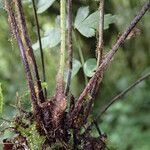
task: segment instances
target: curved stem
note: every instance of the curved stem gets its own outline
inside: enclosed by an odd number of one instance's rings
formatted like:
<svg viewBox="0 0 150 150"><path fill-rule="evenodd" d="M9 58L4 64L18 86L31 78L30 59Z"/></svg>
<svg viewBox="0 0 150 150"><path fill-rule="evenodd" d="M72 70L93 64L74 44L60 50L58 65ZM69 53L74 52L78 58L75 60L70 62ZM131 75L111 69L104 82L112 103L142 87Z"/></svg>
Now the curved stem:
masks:
<svg viewBox="0 0 150 150"><path fill-rule="evenodd" d="M87 85L83 91L80 95L76 103L75 104L74 110L71 113L71 114L70 118L73 119L76 117L81 109L84 99L85 96L89 93L90 93L90 92L93 87L93 83L94 83L99 80L103 81L101 79L105 71L112 59L116 53L117 51L125 41L128 36L130 33L134 28L140 20L149 9L150 7L150 0L148 0L136 16L132 21L128 28L127 28L119 38L117 41L110 50L106 57L105 58L97 69L95 73L91 79L89 81ZM98 88L100 84L99 84L97 88Z"/></svg>
<svg viewBox="0 0 150 150"><path fill-rule="evenodd" d="M98 115L96 120L102 116L109 108L109 107L115 103L116 101L121 100L121 97L122 99L125 95L126 94L130 91L136 86L144 80L148 78L150 75L150 73L149 73L145 75L140 78L135 82L132 84L127 88L123 91L117 95L111 100L109 102L101 111L99 115Z"/></svg>
<svg viewBox="0 0 150 150"><path fill-rule="evenodd" d="M95 118L92 122L87 128L86 131L92 128L92 127L95 123L96 122L100 119L103 114L116 102L123 99L120 98L122 98L130 91L143 81L147 79L149 76L150 78L150 73L147 73L147 74L141 77L133 83L127 88L123 91L117 95L112 99L111 99L107 105L103 107L99 114L99 116L98 114L96 118L95 116Z"/></svg>

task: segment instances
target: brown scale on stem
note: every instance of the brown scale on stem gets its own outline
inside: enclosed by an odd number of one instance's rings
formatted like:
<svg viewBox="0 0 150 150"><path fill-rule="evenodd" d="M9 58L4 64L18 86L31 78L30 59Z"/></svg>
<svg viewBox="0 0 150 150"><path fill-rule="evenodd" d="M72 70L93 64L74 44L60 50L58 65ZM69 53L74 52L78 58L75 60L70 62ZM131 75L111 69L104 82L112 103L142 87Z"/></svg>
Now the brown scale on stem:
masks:
<svg viewBox="0 0 150 150"><path fill-rule="evenodd" d="M62 120L63 115L66 108L66 101L64 91L64 82L62 78L61 78L58 73L56 92L55 97L50 100L45 99L41 97L40 92L42 91L39 86L41 86L36 63L31 45L31 43L29 37L27 33L27 29L22 6L21 1L18 0L14 1L16 10L17 18L16 20L16 17L13 8L12 10L13 3L10 3L6 0L5 1L5 8L7 12L8 16L8 20L10 24L11 28L12 31L18 43L19 48L21 56L25 69L28 84L30 92L33 113L37 123L38 127L42 129L47 136L49 140L51 133L55 135L55 130L59 127ZM35 79L37 81L35 81L38 87L38 93L39 95L36 94L36 91L31 71L29 64L29 60L31 60L32 62ZM27 49L29 50L27 52L26 48ZM40 101L39 103L39 99L40 97ZM59 129L58 132L60 132ZM63 101L64 103L61 102Z"/></svg>
<svg viewBox="0 0 150 150"><path fill-rule="evenodd" d="M119 38L117 41L110 50L107 55L103 60L93 76L89 81L87 85L84 89L82 93L80 95L76 103L75 104L74 110L70 113L70 125L72 121L75 120L76 117L79 113L82 107L83 101L84 101L84 97L89 93L90 93L93 88L93 84L94 86L96 82L100 81L96 88L97 90L99 86L102 81L102 78L105 71L115 54L121 45L123 44L130 33L146 12L150 7L150 0L148 0L139 12L135 18L134 18L129 26ZM93 97L92 98L93 100Z"/></svg>
<svg viewBox="0 0 150 150"><path fill-rule="evenodd" d="M30 90L31 102L32 102L33 112L35 117L37 121L37 122L41 123L41 116L40 107L38 105L37 101L37 97L36 95L33 81L32 76L29 65L26 55L24 46L21 38L19 33L19 29L15 18L14 15L14 13L12 7L8 1L6 0L5 1L5 10L7 11L8 17L8 22L10 23L12 31L15 36L16 40L17 40L20 51L20 53L23 63L25 70L28 86Z"/></svg>
<svg viewBox="0 0 150 150"><path fill-rule="evenodd" d="M14 0L15 7L17 18L18 23L19 31L20 34L24 45L26 50L26 55L29 57L27 57L33 69L35 81L37 88L37 94L39 103L41 103L45 101L45 100L42 87L41 85L41 81L40 79L38 70L35 58L32 47L30 39L28 34L27 27L24 15L22 4L20 0Z"/></svg>
<svg viewBox="0 0 150 150"><path fill-rule="evenodd" d="M41 87L41 83L35 59L31 45L31 42L27 30L25 19L21 2L21 0L14 0L15 9L17 16L15 16L14 10L12 5L13 3L5 0L5 6L8 16L8 20L10 24L12 32L17 41L19 47L20 53L25 70L28 86L30 93L31 101L33 109L33 113L35 120L39 127L42 131L39 133L46 135L47 139L46 139L50 144L58 139L66 149L67 146L65 137L69 137L70 130L76 131L78 132L74 132L74 144L82 140L86 143L84 143L85 149L89 149L95 147L99 149L99 146L105 146L105 138L101 137L96 139L91 136L90 134L88 135L89 132L85 133L85 136L80 135L81 126L86 124L87 118L91 112L92 104L100 84L102 81L103 75L105 71L118 49L125 41L128 37L131 32L142 17L145 13L150 7L150 0L148 0L139 13L133 20L130 25L120 37L103 60L99 63L97 69L95 73L83 91L75 102L74 99L72 105L68 114L66 115L67 112L65 112L67 105L67 101L66 97L68 92L68 89L65 93L63 73L64 72L63 68L61 72L62 73L58 72L56 80L56 89L54 97L49 100L44 98L43 92ZM70 70L72 66L72 47L69 47L68 51L70 59ZM70 24L70 29L68 33L70 37L68 40L68 44L72 44L71 33L72 32L71 27L71 21ZM107 110L110 105L116 101L116 97L111 102L102 112L103 114ZM148 75L139 80L136 84L140 82L149 76L149 73ZM131 87L126 90L123 94L130 90L130 89L136 85L134 83ZM38 88L38 94L36 94L35 83ZM33 69L33 73L35 81L33 80L32 73ZM32 70L30 67L30 62L31 60ZM68 5L71 1L72 0L68 0ZM65 47L65 41L62 46ZM121 93L117 98L123 95Z"/></svg>

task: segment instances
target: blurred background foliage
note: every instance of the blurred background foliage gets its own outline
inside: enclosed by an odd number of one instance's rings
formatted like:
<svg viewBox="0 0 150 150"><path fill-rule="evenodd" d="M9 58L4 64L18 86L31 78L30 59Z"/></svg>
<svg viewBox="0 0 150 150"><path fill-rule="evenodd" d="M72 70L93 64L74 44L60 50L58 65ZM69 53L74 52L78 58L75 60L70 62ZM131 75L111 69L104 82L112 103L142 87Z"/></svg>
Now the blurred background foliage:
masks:
<svg viewBox="0 0 150 150"><path fill-rule="evenodd" d="M103 132L107 133L108 137L108 141L110 149L127 150L150 150L150 141L149 143L150 135L150 78L139 85L125 96L122 100L125 100L116 103L106 112L99 124ZM148 12L139 23L138 27L140 30L140 35L136 36L136 37L126 41L124 45L120 48L111 64L105 74L104 79L97 96L93 108L93 116L97 115L103 106L115 95L127 87L140 76L150 70L150 46L149 42L150 34L149 30L150 26L149 17L150 19L150 12ZM16 105L17 100L16 96L16 92L18 92L23 106L25 109L30 110L29 96L25 78L24 69L21 62L17 45L12 36L8 26L6 13L1 6L0 11L0 82L2 86L4 98L4 105L3 111L0 115L7 120L11 120L17 112L13 105ZM137 13L146 0L137 1L135 0L108 0L106 2L105 13L114 15L114 23L110 25L109 29L105 30L104 45L104 53L106 54L116 40L118 36L129 24L132 19ZM96 40L96 36L88 38L84 36L74 29L74 41L73 46L74 52L74 56L81 64L90 58L95 57ZM52 47L45 47L44 52L46 65L47 87L49 96L53 95L55 88L55 76L58 68L59 54L59 44L55 44L58 46ZM58 28L59 16L59 1L56 0L49 9L38 15L40 24L42 37L44 37L46 32L49 28ZM24 7L30 35L33 44L37 42L36 30L32 8L30 4L30 0L24 0ZM80 69L76 76L72 80L71 90L74 95L78 96L89 78L84 74L83 69L79 67ZM89 6L90 14L98 9L98 1L84 0L74 0L73 15L74 21L78 8L85 6ZM36 59L38 63L39 70L41 71L40 54L38 47L35 51ZM2 129L11 125L7 122L0 120L0 128ZM93 133L96 137L97 133L94 129ZM81 60L81 50L83 57ZM8 133L5 134L6 138Z"/></svg>

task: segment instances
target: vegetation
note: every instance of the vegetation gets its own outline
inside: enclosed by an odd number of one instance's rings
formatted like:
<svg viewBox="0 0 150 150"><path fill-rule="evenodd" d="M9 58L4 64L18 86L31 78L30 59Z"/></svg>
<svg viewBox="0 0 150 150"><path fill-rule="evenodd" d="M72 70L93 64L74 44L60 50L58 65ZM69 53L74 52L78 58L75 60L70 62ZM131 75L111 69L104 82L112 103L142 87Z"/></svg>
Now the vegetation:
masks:
<svg viewBox="0 0 150 150"><path fill-rule="evenodd" d="M149 150L150 145L149 143L150 133L149 122L150 112L149 106L150 100L150 82L149 78L150 74L149 66L150 62L149 27L149 16L150 0L142 0L138 2L135 0L130 1L116 0L114 2L102 0L100 1L80 0L82 1L62 0L58 1L54 0L11 0L0 1L1 22L0 27L1 32L0 39L0 112L1 131L0 138L1 142L0 146L5 150L14 149L29 149L33 150L50 149L94 149Z"/></svg>

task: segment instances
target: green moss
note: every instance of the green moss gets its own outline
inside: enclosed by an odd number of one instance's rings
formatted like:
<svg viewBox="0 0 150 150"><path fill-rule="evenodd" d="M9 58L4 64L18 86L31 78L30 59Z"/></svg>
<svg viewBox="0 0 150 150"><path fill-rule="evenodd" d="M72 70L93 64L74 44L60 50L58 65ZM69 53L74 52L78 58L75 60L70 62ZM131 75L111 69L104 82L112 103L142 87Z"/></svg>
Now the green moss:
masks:
<svg viewBox="0 0 150 150"><path fill-rule="evenodd" d="M19 126L18 131L20 131L21 135L27 138L27 141L29 146L31 150L42 150L42 144L44 143L45 139L45 137L40 135L36 128L36 124L34 122L33 124L28 127L30 128L24 128L20 127Z"/></svg>

